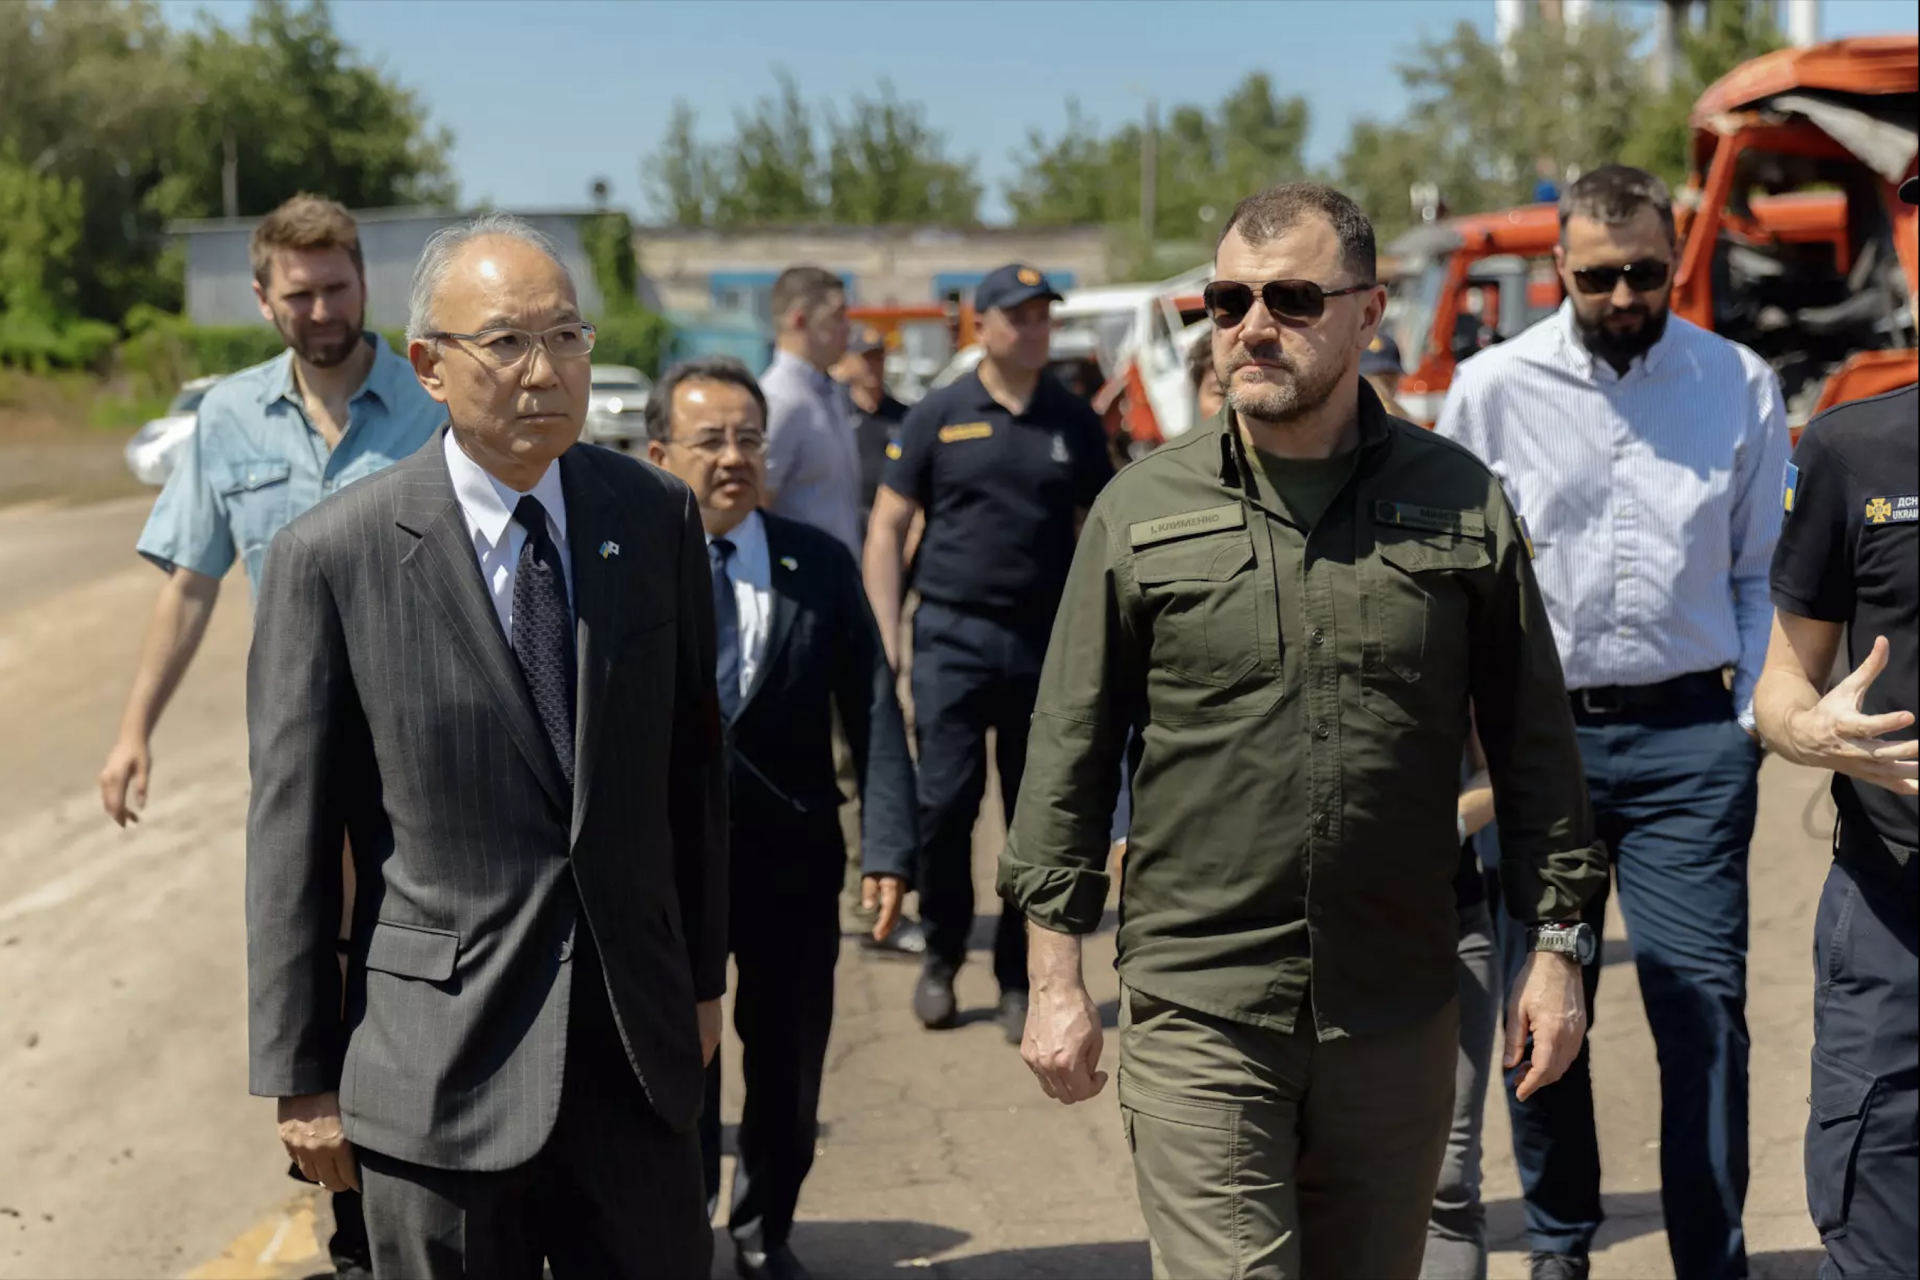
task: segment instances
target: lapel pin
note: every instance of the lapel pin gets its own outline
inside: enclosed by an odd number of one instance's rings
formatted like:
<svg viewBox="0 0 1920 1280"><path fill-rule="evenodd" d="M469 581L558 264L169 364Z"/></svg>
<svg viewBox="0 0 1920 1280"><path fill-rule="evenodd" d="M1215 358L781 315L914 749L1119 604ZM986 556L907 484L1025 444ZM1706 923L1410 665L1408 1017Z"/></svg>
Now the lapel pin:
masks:
<svg viewBox="0 0 1920 1280"><path fill-rule="evenodd" d="M784 568L790 571L796 571L798 567L798 561L792 557L782 557L780 562Z"/></svg>
<svg viewBox="0 0 1920 1280"><path fill-rule="evenodd" d="M599 549L599 553L604 560L620 553L619 545L613 541L609 540L602 543Z"/></svg>

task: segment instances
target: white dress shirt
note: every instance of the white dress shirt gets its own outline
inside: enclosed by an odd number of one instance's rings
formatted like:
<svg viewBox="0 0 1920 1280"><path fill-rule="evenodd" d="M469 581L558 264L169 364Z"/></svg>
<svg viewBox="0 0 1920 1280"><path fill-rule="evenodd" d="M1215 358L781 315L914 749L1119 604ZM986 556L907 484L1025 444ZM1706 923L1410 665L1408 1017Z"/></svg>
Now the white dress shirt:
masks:
<svg viewBox="0 0 1920 1280"><path fill-rule="evenodd" d="M445 455L455 494L468 529L483 578L489 590L504 635L512 645L514 590L517 562L527 534L512 517L523 494L497 479L472 460L458 444L455 431L447 430L444 440ZM567 518L558 462L550 463L531 492L548 513L548 533L557 548L568 597L572 601L572 569L567 538Z"/></svg>
<svg viewBox="0 0 1920 1280"><path fill-rule="evenodd" d="M752 687L755 676L764 659L772 617L771 564L764 523L759 512L754 510L741 524L723 536L735 549L726 563L727 574L734 587L739 626L740 692L743 699ZM709 534L706 541L710 547L716 538Z"/></svg>
<svg viewBox="0 0 1920 1280"><path fill-rule="evenodd" d="M1652 685L1686 674L1734 668L1733 701L1742 726L1752 727L1751 703L1770 634L1768 571L1782 516L1781 488L1790 448L1779 383L1771 369L1751 350L1672 316L1660 341L1622 375L1588 351L1575 329L1570 301L1559 312L1459 366L1435 431L1472 449L1495 472L1532 535L1535 574L1545 601L1569 688Z"/></svg>

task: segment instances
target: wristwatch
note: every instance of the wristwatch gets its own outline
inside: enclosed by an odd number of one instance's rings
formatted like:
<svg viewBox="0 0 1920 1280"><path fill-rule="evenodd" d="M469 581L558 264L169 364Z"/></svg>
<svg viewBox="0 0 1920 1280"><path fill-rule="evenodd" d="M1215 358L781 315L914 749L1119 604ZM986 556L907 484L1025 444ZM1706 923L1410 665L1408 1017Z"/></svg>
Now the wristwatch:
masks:
<svg viewBox="0 0 1920 1280"><path fill-rule="evenodd" d="M1581 966L1590 963L1597 950L1597 941L1593 930L1585 923L1570 924L1552 924L1536 926L1529 930L1529 951L1534 952L1549 952L1573 957Z"/></svg>

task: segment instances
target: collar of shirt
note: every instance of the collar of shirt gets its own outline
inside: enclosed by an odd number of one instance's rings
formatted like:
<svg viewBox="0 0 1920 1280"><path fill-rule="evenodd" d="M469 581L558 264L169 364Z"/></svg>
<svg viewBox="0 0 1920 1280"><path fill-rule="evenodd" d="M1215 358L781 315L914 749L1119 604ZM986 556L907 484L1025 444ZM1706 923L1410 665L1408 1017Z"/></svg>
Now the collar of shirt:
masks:
<svg viewBox="0 0 1920 1280"><path fill-rule="evenodd" d="M1625 382L1637 375L1650 376L1657 371L1677 342L1675 319L1670 313L1662 336L1649 351L1631 361L1626 374L1618 374L1611 365L1589 350L1580 336L1571 299L1563 302L1554 319L1555 329L1571 367L1589 380L1601 385Z"/></svg>
<svg viewBox="0 0 1920 1280"><path fill-rule="evenodd" d="M380 334L369 331L363 337L374 348L374 359L361 386L348 401L350 405L366 396L371 396L385 408L391 409L402 402L400 393L406 383L417 383L411 366L404 357L392 351ZM262 382L263 408L285 400L303 410L304 402L294 372L294 354L290 347L272 362L270 376Z"/></svg>
<svg viewBox="0 0 1920 1280"><path fill-rule="evenodd" d="M1227 408L1210 420L1218 434L1220 453L1219 481L1223 486L1240 489L1250 498L1257 498L1258 489L1253 466L1238 427L1237 415L1231 408ZM1370 461L1389 440L1388 416L1378 395L1365 379L1360 379L1358 389L1359 462Z"/></svg>
<svg viewBox="0 0 1920 1280"><path fill-rule="evenodd" d="M743 581L760 588L770 590L771 562L764 522L758 510L750 513L740 524L723 536L733 545L734 551L728 563L728 574L736 581ZM706 541L709 548L715 540L715 535L707 534Z"/></svg>
<svg viewBox="0 0 1920 1280"><path fill-rule="evenodd" d="M828 399L838 396L840 384L827 373L818 369L799 357L782 349L776 349L768 370L769 375L779 374L797 379L803 383L817 396Z"/></svg>
<svg viewBox="0 0 1920 1280"><path fill-rule="evenodd" d="M1024 409L1018 414L1014 414L987 390L976 366L966 377L955 385L969 407L983 413L1004 415L1015 420L1027 419L1044 410L1050 402L1056 380L1047 372L1042 372Z"/></svg>
<svg viewBox="0 0 1920 1280"><path fill-rule="evenodd" d="M510 534L514 511L522 495L484 470L460 446L451 427L445 431L444 448L455 494L473 537L485 545L475 548L482 556L499 547ZM549 532L566 563L567 518L558 462L551 463L531 491L548 513Z"/></svg>

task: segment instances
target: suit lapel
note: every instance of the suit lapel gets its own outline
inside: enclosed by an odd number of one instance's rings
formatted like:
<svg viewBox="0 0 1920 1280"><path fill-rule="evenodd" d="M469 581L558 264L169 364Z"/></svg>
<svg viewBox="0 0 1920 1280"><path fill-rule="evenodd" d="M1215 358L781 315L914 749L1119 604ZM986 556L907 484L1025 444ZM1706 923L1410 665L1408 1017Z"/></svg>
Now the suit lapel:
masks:
<svg viewBox="0 0 1920 1280"><path fill-rule="evenodd" d="M792 628L799 606L799 594L802 588L800 561L786 555L786 541L777 519L762 512L762 522L768 543L772 608L769 632L762 656L741 707L740 716L744 714L766 683Z"/></svg>
<svg viewBox="0 0 1920 1280"><path fill-rule="evenodd" d="M637 554L613 491L579 447L560 457L561 479L566 501L576 623L577 664L576 757L573 832L576 837L584 816L606 711L606 693L619 635L623 579L631 580L620 557L622 549Z"/></svg>
<svg viewBox="0 0 1920 1280"><path fill-rule="evenodd" d="M441 610L466 660L490 692L515 743L554 802L564 810L567 790L484 582L467 525L454 492L438 436L433 443L400 465L409 469L396 522L421 540L403 560L416 586Z"/></svg>

